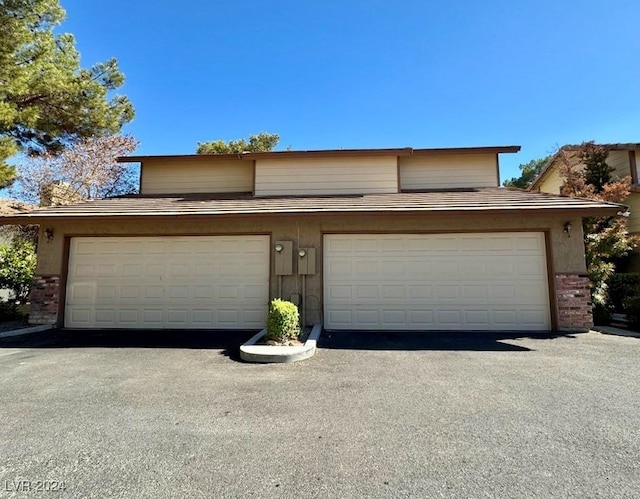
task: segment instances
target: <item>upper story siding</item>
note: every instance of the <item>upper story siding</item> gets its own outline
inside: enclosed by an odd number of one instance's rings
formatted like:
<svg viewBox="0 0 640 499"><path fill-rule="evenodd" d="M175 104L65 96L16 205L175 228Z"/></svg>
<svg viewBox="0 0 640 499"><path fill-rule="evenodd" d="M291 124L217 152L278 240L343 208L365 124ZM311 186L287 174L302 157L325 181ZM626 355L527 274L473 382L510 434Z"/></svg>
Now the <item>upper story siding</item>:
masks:
<svg viewBox="0 0 640 499"><path fill-rule="evenodd" d="M232 160L217 160L204 157L194 159L162 159L143 161L140 194L218 193L229 193L252 192L253 188L253 182L254 166L252 161Z"/></svg>
<svg viewBox="0 0 640 499"><path fill-rule="evenodd" d="M497 154L451 154L417 155L399 157L399 173L401 190L440 189L457 188L498 187L498 173Z"/></svg>
<svg viewBox="0 0 640 499"><path fill-rule="evenodd" d="M442 149L390 149L276 152L272 153L251 153L220 155L151 156L121 158L127 162L141 161L140 193L146 195L213 193L251 193L256 196L345 195L397 193L403 191L493 187L499 186L498 165L498 152L517 152L518 146L505 147Z"/></svg>
<svg viewBox="0 0 640 499"><path fill-rule="evenodd" d="M341 157L317 158L279 159L256 159L255 196L294 195L316 195L392 193L398 192L397 156L370 157Z"/></svg>

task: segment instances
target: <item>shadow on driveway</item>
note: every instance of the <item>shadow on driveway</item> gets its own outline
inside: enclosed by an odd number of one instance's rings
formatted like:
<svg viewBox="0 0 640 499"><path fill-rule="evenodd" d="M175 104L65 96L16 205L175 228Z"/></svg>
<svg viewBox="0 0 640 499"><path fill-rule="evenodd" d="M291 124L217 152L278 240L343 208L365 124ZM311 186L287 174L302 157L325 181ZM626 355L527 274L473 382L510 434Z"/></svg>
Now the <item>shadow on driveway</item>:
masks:
<svg viewBox="0 0 640 499"><path fill-rule="evenodd" d="M165 348L188 349L210 349L223 350L223 354L231 357L240 356L236 353L240 345L253 336L257 331L180 330L75 330L55 329L38 333L0 339L0 348L94 348L98 347L107 348Z"/></svg>
<svg viewBox="0 0 640 499"><path fill-rule="evenodd" d="M396 332L367 331L333 332L324 331L319 340L318 347L330 349L371 350L458 350L481 351L531 351L530 348L503 342L503 340L514 340L525 338L547 340L563 337L573 338L575 333L561 333L524 331L510 332L426 331Z"/></svg>
<svg viewBox="0 0 640 499"><path fill-rule="evenodd" d="M239 361L239 346L254 335L256 331L182 330L78 330L55 329L34 334L0 339L0 349L5 348L160 348L221 350L223 355ZM359 331L328 332L323 330L318 343L319 348L328 349L369 350L457 350L480 351L531 351L526 347L512 344L504 341L524 338L548 340L560 337L574 337L574 333L528 332L488 332L416 331L407 332Z"/></svg>

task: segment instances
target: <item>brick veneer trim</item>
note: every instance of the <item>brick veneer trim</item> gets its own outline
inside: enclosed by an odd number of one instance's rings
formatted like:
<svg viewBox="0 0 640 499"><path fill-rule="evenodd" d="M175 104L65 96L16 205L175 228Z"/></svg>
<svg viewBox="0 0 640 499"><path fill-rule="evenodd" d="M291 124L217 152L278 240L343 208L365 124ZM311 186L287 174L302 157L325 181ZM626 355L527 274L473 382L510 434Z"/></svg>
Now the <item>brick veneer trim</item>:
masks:
<svg viewBox="0 0 640 499"><path fill-rule="evenodd" d="M60 292L60 277L56 275L42 275L34 277L30 298L31 306L29 317L30 324L56 324L58 319L59 302Z"/></svg>
<svg viewBox="0 0 640 499"><path fill-rule="evenodd" d="M558 310L558 328L562 330L589 330L593 325L592 309L589 278L584 274L559 273L555 275L555 281Z"/></svg>

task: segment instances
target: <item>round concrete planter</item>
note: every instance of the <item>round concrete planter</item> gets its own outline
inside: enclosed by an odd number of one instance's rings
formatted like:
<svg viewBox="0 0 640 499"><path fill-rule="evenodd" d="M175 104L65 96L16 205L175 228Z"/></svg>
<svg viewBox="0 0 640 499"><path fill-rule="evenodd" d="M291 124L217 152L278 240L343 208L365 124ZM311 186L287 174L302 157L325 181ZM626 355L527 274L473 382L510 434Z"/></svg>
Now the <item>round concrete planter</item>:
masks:
<svg viewBox="0 0 640 499"><path fill-rule="evenodd" d="M322 331L322 326L318 324L313 326L312 330L308 338L304 344L299 346L278 346L257 344L266 334L266 328L258 333L240 347L240 353L241 359L247 362L262 363L286 363L300 361L311 357L315 354L317 341Z"/></svg>

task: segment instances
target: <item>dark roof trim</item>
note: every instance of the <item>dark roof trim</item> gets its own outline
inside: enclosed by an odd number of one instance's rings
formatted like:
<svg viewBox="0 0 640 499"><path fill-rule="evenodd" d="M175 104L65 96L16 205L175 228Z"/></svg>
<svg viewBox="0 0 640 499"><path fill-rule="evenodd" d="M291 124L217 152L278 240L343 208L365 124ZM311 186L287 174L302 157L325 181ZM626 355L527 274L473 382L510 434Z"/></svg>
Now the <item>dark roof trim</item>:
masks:
<svg viewBox="0 0 640 499"><path fill-rule="evenodd" d="M484 147L435 148L415 149L409 147L401 148L375 149L349 149L327 150L285 151L277 151L257 153L248 152L237 154L211 154L169 155L127 156L118 158L118 162L141 162L151 160L162 160L177 159L189 161L198 160L204 158L220 160L250 160L270 158L303 158L326 157L349 157L372 156L397 156L445 154L502 153L514 153L520 151L521 146L490 146Z"/></svg>

